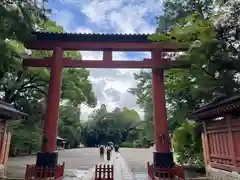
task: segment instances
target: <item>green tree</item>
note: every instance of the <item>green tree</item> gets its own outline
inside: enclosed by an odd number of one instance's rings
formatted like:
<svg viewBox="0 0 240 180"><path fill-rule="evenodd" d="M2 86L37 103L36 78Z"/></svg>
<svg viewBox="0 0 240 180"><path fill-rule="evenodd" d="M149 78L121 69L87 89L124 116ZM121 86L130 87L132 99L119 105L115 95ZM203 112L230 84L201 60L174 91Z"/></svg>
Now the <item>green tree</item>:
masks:
<svg viewBox="0 0 240 180"><path fill-rule="evenodd" d="M82 127L78 111L80 110L79 108L74 106L71 104L65 104L67 105L62 105L60 109L59 123L58 128L58 132L59 136L67 140L67 141L70 145L70 147L77 147L80 143L81 139Z"/></svg>
<svg viewBox="0 0 240 180"><path fill-rule="evenodd" d="M29 145L36 149L40 147L42 132L43 122L45 112L47 91L50 74L48 68L30 68L22 67L22 57L30 56L25 50L23 43L24 39L16 39L8 37L7 41L8 48L12 51L16 52L20 56L11 56L14 60L14 65L9 61L11 67L2 69L2 75L0 79L0 91L3 99L12 104L17 108L29 114L28 121L12 122L10 125L10 129L13 134L12 139L12 144L16 142L18 150L20 150ZM67 103L71 106L75 107L79 104L84 103L92 107L96 106L96 99L92 89L92 85L88 79L89 73L87 69L64 69L62 76L62 88L61 93L62 103ZM72 129L68 131L70 121L65 118L61 118L59 125L67 124L65 129L61 128L61 133L63 132L70 133L63 137L75 137L75 139L68 138L72 146L77 140L78 142L80 137L79 127L74 125L81 123L78 118L78 122L73 121ZM59 32L63 32L63 28L59 26L53 21L44 19L38 19L38 27L46 31ZM53 55L51 51L31 51L30 55L36 58L44 57ZM81 60L81 55L77 52L65 52L64 57L70 57L75 60ZM29 129L26 133L22 133L23 126L25 129ZM5 50L3 53L8 54ZM79 137L76 138L77 133Z"/></svg>
<svg viewBox="0 0 240 180"><path fill-rule="evenodd" d="M161 34L156 34L150 37L153 41L171 41L170 37L176 37L177 42L182 43L186 43L190 45L188 51L182 54L176 53L177 59L181 59L192 62L191 69L173 69L165 71L165 84L166 98L168 111L169 129L171 133L185 122L188 113L193 111L202 104L210 101L215 97L219 95L224 94L231 96L239 92L239 82L237 78L239 73L239 50L236 45L239 43L239 18L238 20L240 3L238 2L225 4L224 6L229 6L229 11L225 12L220 8L221 13L214 13L212 7L217 6L212 1L202 1L198 9L196 6L187 6L197 1L180 5L175 1L165 1L165 7L164 14L160 18L171 19L167 25L159 21L159 32L169 32L168 36ZM137 88L130 90L138 96L138 103L142 106L146 113L145 121L152 122L151 81L151 73L142 71L134 76L139 82ZM170 16L174 14L177 16Z"/></svg>
<svg viewBox="0 0 240 180"><path fill-rule="evenodd" d="M23 42L28 39L31 33L37 26L40 20L44 20L49 13L49 9L45 9L44 4L48 1L44 0L37 1L23 0L14 0L14 4L7 0L0 1L0 54L1 58L0 65L0 80L4 76L6 72L11 71L14 67L18 65L21 54L14 48L12 48L11 41Z"/></svg>
<svg viewBox="0 0 240 180"><path fill-rule="evenodd" d="M196 134L196 130L199 126L199 124L194 122L184 122L182 125L174 130L172 142L174 150L175 150L177 155L177 159L181 164L185 163L192 164L197 164L204 167L203 158L202 143L201 138L198 137L202 135L198 132L198 130Z"/></svg>
<svg viewBox="0 0 240 180"><path fill-rule="evenodd" d="M108 142L113 142L119 144L124 141L129 141L131 144L135 138L138 138L138 134L136 134L137 128L136 128L139 124L141 122L139 114L134 110L131 110L125 107L126 108L121 109L117 108L111 112L108 112L106 107L107 106L103 105L101 107L93 112L89 118L89 120L83 125L84 129L83 135L84 143L89 146L94 146L100 144L105 144Z"/></svg>

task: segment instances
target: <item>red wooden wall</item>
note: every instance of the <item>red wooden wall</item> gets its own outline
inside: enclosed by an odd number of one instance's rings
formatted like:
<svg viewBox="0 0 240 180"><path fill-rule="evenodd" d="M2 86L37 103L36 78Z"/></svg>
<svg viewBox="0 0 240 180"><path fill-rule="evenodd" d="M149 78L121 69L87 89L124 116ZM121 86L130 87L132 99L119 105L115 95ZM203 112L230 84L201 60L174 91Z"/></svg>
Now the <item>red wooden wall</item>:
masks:
<svg viewBox="0 0 240 180"><path fill-rule="evenodd" d="M6 121L0 121L0 164L4 164L3 165L7 164L8 160L9 151L10 145L11 136L10 132L7 132L7 125Z"/></svg>
<svg viewBox="0 0 240 180"><path fill-rule="evenodd" d="M235 171L240 172L240 118L236 119L232 119L229 117L227 117L221 120L215 120L205 121L204 124L204 132L203 141L204 149L205 163L215 168L221 169L229 171Z"/></svg>

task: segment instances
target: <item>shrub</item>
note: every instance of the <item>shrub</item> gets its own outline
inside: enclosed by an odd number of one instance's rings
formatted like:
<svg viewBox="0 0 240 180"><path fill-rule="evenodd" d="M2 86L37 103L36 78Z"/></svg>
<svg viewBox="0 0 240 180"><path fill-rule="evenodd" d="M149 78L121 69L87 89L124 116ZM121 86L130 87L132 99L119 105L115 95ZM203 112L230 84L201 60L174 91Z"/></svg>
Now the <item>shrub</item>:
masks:
<svg viewBox="0 0 240 180"><path fill-rule="evenodd" d="M134 147L137 148L142 148L143 146L141 140L135 140L134 143Z"/></svg>
<svg viewBox="0 0 240 180"><path fill-rule="evenodd" d="M134 148L134 147L133 143L127 142L122 142L120 145L120 147L133 148Z"/></svg>
<svg viewBox="0 0 240 180"><path fill-rule="evenodd" d="M193 122L184 122L181 126L176 129L173 134L173 147L177 156L177 160L181 163L186 163L190 165L194 164L199 166L203 166L203 155L202 148L201 135L197 132L198 126L199 128L200 124Z"/></svg>

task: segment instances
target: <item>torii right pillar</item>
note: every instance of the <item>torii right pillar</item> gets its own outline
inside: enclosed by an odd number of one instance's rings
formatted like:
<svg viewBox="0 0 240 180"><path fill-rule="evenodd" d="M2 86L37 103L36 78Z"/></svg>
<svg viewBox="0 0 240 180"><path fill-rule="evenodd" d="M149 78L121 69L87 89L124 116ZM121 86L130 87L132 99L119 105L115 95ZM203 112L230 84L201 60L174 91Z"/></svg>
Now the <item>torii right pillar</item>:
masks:
<svg viewBox="0 0 240 180"><path fill-rule="evenodd" d="M153 155L154 155L154 167L163 168L172 168L174 164L173 159L173 154L170 149L170 146L168 130L168 125L166 107L165 97L164 78L164 70L161 68L157 69L152 69L152 96L154 115L154 135L156 151ZM161 52L157 51L152 51L152 60L155 61L164 61L161 57Z"/></svg>

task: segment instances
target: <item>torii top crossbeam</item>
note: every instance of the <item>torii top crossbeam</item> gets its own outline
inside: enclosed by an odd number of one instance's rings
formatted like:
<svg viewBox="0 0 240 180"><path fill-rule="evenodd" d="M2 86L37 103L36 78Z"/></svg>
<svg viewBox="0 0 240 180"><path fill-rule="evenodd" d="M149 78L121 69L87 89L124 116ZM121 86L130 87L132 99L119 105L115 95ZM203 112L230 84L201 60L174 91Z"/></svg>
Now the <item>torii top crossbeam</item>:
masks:
<svg viewBox="0 0 240 180"><path fill-rule="evenodd" d="M151 34L83 34L61 33L37 32L32 33L36 37L26 43L25 42L25 47L30 49L41 50L52 50L56 47L60 47L65 50L98 51L110 50L115 51L151 51L155 49L161 49L162 52L173 51L179 51L187 48L185 47L180 47L176 45L178 44L172 43L161 42L155 43L147 38Z"/></svg>
<svg viewBox="0 0 240 180"><path fill-rule="evenodd" d="M52 50L57 47L59 47L64 50L68 50L95 51L103 51L103 61L90 60L92 61L84 61L84 59L80 61L72 60L69 58L63 58L63 67L70 67L93 68L169 68L188 67L189 63L185 61L170 61L170 59L161 59L161 52L166 52L181 51L186 49L186 47L179 47L178 43L168 42L160 42L156 43L149 40L149 34L83 34L61 33L35 32L34 31L32 39L25 43L25 47L29 49L38 50ZM156 51L160 57L158 61L150 59L145 59L141 61L131 60L123 60L113 61L111 53L115 51L149 51L151 52ZM47 67L51 66L51 58L47 58L41 59L35 60L37 59L25 59L23 64L27 66L38 67Z"/></svg>

